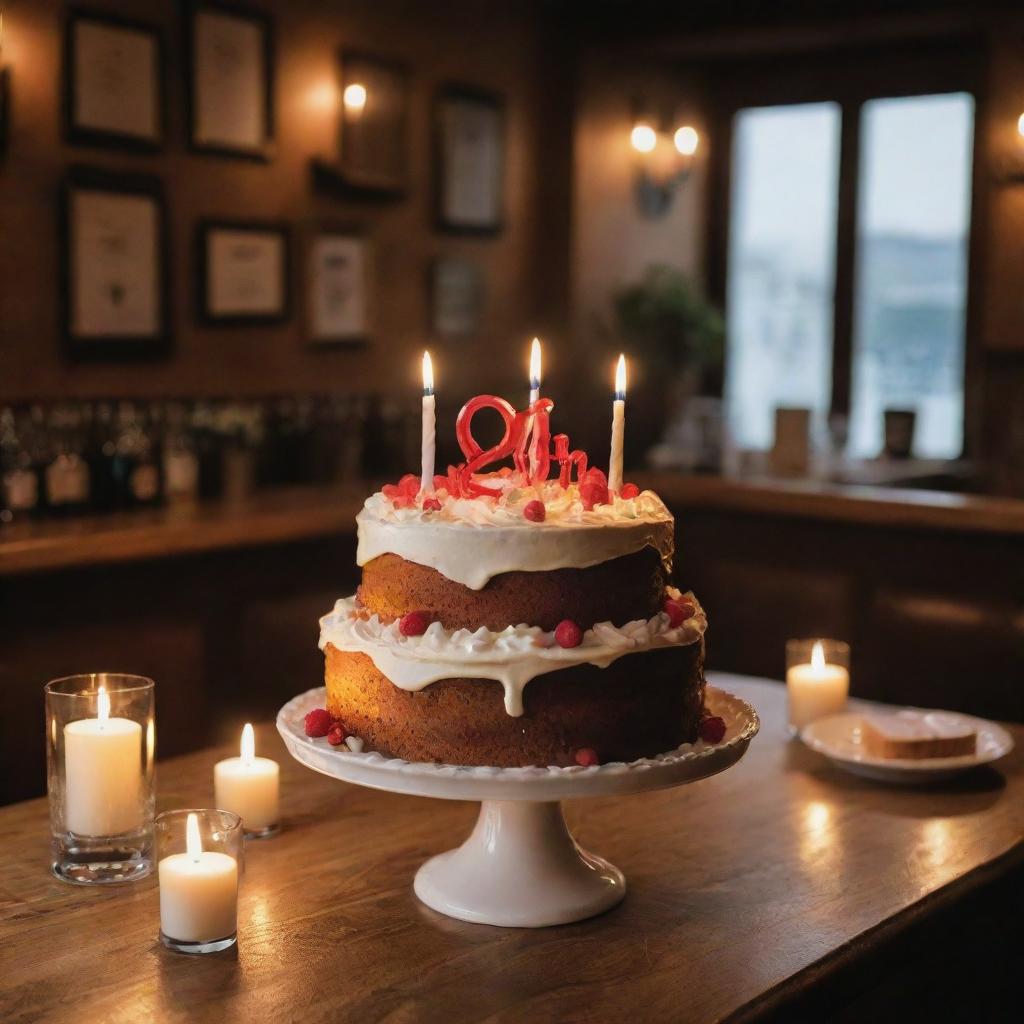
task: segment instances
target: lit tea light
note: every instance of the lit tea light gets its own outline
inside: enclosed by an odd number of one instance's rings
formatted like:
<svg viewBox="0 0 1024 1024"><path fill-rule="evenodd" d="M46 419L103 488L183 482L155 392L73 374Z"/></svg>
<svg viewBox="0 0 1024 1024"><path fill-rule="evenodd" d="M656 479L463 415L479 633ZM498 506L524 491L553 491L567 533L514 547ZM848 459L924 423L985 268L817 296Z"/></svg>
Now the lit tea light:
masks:
<svg viewBox="0 0 1024 1024"><path fill-rule="evenodd" d="M97 718L73 721L64 727L66 794L65 822L69 832L86 836L110 836L132 832L143 827L142 785L142 732L140 723L124 718L111 716L111 699L102 685L96 694Z"/></svg>
<svg viewBox="0 0 1024 1024"><path fill-rule="evenodd" d="M279 825L279 765L271 759L255 756L255 738L253 726L247 723L242 732L239 757L225 759L217 763L214 770L215 800L218 808L232 812L240 816L246 836L263 837L276 833Z"/></svg>
<svg viewBox="0 0 1024 1024"><path fill-rule="evenodd" d="M791 641L788 647L787 685L789 724L792 731L797 733L806 725L819 718L842 711L846 705L849 688L849 672L847 666L835 663L838 657L826 658L826 645L830 647L830 654L837 655L847 647L832 641L814 640L811 645L809 662L794 661L793 651L796 645L807 642Z"/></svg>
<svg viewBox="0 0 1024 1024"><path fill-rule="evenodd" d="M433 487L436 438L434 380L430 353L426 350L423 355L422 366L423 387L422 404L421 469L421 493L429 492Z"/></svg>
<svg viewBox="0 0 1024 1024"><path fill-rule="evenodd" d="M161 933L175 943L188 944L216 943L234 937L237 929L238 864L235 858L225 853L203 850L197 813L188 813L186 828L186 849L184 853L172 854L160 860L158 867Z"/></svg>
<svg viewBox="0 0 1024 1024"><path fill-rule="evenodd" d="M608 487L612 495L622 490L623 475L624 410L627 377L624 355L620 354L616 370L610 457L609 462Z"/></svg>

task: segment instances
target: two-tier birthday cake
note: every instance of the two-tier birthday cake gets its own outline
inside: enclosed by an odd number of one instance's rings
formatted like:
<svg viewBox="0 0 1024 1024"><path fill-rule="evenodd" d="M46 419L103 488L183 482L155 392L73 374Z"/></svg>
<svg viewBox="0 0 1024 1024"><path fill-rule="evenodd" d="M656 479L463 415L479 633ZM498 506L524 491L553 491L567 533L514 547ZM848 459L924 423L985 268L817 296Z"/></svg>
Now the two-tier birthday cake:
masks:
<svg viewBox="0 0 1024 1024"><path fill-rule="evenodd" d="M656 494L625 484L614 490L581 451L570 451L567 436L548 436L549 399L540 399L520 413L500 399L485 397L466 404L456 426L466 462L442 476L409 476L371 496L357 517L361 583L355 596L340 599L320 623L320 646L325 655L327 707L312 727L318 731L333 723L333 740L355 735L366 749L412 761L501 766L592 764L651 756L699 739L719 740L721 720L705 717L703 675L705 616L696 599L671 587L674 519ZM497 409L507 425L502 443L485 452L473 440L469 425L476 410L487 406ZM515 466L488 472L496 460L508 456Z"/></svg>

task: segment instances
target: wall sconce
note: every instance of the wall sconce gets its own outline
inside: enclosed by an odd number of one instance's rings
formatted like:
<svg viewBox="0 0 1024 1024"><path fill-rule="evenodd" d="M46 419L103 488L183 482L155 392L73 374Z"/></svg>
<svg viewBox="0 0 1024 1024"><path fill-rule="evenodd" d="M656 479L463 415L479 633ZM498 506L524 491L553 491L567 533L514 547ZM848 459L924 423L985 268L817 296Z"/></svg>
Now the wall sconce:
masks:
<svg viewBox="0 0 1024 1024"><path fill-rule="evenodd" d="M648 120L637 120L631 130L630 142L635 154L635 193L638 209L648 219L659 219L665 216L671 206L675 193L690 175L700 140L697 130L689 125L680 126L672 134L659 130Z"/></svg>

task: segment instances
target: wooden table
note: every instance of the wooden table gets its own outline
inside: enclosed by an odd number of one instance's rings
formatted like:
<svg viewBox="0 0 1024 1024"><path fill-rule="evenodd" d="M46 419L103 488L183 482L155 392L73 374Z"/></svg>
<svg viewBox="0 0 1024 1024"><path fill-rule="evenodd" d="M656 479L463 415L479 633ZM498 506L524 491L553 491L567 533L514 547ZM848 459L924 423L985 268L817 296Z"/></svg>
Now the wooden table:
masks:
<svg viewBox="0 0 1024 1024"><path fill-rule="evenodd" d="M422 860L460 840L474 822L474 805L402 797L353 787L312 774L289 759L269 724L260 729L260 751L282 760L286 827L277 839L248 844L237 951L195 959L173 954L159 946L157 893L153 879L127 888L84 890L61 885L47 874L47 806L41 799L0 810L0 1021L138 1022L155 1020L266 1021L677 1021L840 1019L864 1006L865 995L907 991L913 954L926 934L952 936L958 982L975 939L955 914L1004 882L1019 886L1024 854L1024 729L1015 726L1017 749L997 766L932 789L888 789L842 773L783 735L783 687L735 676L717 680L756 704L763 728L741 764L718 777L676 790L570 804L569 817L580 840L624 869L630 885L626 901L604 917L538 932L468 925L436 914L415 901L410 880ZM212 802L211 765L225 751L209 750L159 765L160 806L199 806ZM930 952L927 966L938 980L944 975Z"/></svg>

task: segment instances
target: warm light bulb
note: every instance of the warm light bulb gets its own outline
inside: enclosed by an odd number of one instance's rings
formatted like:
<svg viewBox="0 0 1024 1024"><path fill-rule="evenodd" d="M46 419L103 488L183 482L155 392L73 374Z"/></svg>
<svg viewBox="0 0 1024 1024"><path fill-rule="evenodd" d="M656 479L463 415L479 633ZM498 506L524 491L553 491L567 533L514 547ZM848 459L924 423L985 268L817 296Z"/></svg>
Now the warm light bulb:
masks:
<svg viewBox="0 0 1024 1024"><path fill-rule="evenodd" d="M361 113L366 105L367 99L367 91L365 86L359 83L351 83L345 87L343 94L343 101L345 109L351 113Z"/></svg>
<svg viewBox="0 0 1024 1024"><path fill-rule="evenodd" d="M1017 123L1017 130L1019 134L1024 138L1024 112L1019 117Z"/></svg>
<svg viewBox="0 0 1024 1024"><path fill-rule="evenodd" d="M653 151L657 143L657 135L653 128L649 125L640 123L634 126L631 133L631 143L634 149L642 153L648 153Z"/></svg>
<svg viewBox="0 0 1024 1024"><path fill-rule="evenodd" d="M816 641L812 646L811 661L811 665L814 670L819 672L824 670L825 666L825 659L823 646L820 641Z"/></svg>
<svg viewBox="0 0 1024 1024"><path fill-rule="evenodd" d="M102 721L108 720L110 716L111 705L109 696L105 690L105 687L100 686L98 690L97 699L97 718Z"/></svg>
<svg viewBox="0 0 1024 1024"><path fill-rule="evenodd" d="M243 728L241 736L240 753L242 761L247 765L251 765L255 756L255 742L254 729L251 723L246 723Z"/></svg>
<svg viewBox="0 0 1024 1024"><path fill-rule="evenodd" d="M697 131L691 126L682 126L674 133L674 143L675 147L680 154L684 156L693 156L699 146L699 136Z"/></svg>
<svg viewBox="0 0 1024 1024"><path fill-rule="evenodd" d="M616 400L624 400L627 383L626 365L624 355L620 354L616 368L615 379L615 396Z"/></svg>
<svg viewBox="0 0 1024 1024"><path fill-rule="evenodd" d="M197 814L193 813L187 814L186 833L186 847L187 855L194 861L198 862L203 851Z"/></svg>
<svg viewBox="0 0 1024 1024"><path fill-rule="evenodd" d="M529 369L530 385L532 389L539 389L541 380L541 346L538 338L534 338L531 347L530 364Z"/></svg>
<svg viewBox="0 0 1024 1024"><path fill-rule="evenodd" d="M425 351L423 355L422 367L423 383L423 394L428 395L433 394L434 382L431 358L429 352Z"/></svg>

